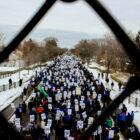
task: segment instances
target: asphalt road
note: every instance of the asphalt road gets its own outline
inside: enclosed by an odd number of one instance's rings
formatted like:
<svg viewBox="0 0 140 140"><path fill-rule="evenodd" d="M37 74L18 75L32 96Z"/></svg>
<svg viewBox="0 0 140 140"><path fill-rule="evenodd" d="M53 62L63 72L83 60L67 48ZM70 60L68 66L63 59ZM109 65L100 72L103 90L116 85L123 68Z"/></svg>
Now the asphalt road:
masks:
<svg viewBox="0 0 140 140"><path fill-rule="evenodd" d="M15 111L16 110L12 108L10 104L8 107L7 107L3 110L1 112L6 119L9 120L11 118ZM21 95L12 102L14 103L16 108L18 107L18 105L23 103L23 96ZM27 92L26 99L27 100L31 94L32 92L31 88L29 87Z"/></svg>

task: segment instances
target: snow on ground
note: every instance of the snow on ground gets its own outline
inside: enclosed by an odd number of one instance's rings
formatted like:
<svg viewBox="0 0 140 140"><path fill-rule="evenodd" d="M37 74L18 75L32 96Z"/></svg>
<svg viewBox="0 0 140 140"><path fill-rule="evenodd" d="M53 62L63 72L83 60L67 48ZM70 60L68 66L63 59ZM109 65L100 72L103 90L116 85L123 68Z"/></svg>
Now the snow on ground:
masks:
<svg viewBox="0 0 140 140"><path fill-rule="evenodd" d="M91 62L93 63L89 64L89 67L97 67L103 70L105 70L107 69L103 66L102 66L95 62Z"/></svg>
<svg viewBox="0 0 140 140"><path fill-rule="evenodd" d="M0 111L1 111L5 108L11 103L19 96L20 96L23 90L23 88L24 86L15 88L2 92L1 91L0 98Z"/></svg>
<svg viewBox="0 0 140 140"><path fill-rule="evenodd" d="M12 115L12 116L8 121L13 123L15 120L15 114ZM32 93L25 102L27 105L28 103L31 99L32 97Z"/></svg>
<svg viewBox="0 0 140 140"><path fill-rule="evenodd" d="M42 68L37 68L33 70L31 70L30 69L29 74L28 76L28 71L26 70L24 70L20 72L21 78L23 78L23 85L22 86L22 87L13 88L2 92L0 92L0 111L1 111L13 102L16 98L20 96L23 90L24 86L28 84L29 82L24 83L26 81L32 77L34 74L35 76L35 70L39 71L38 72L44 69L46 67L40 67ZM15 73L17 74L13 74L12 76L2 79L0 79L0 85L7 84L8 84L8 83L9 78L11 78L13 82L18 81L19 81L19 73ZM48 66L51 62L47 62Z"/></svg>
<svg viewBox="0 0 140 140"><path fill-rule="evenodd" d="M134 111L135 116L134 121L134 123L138 128L140 131L140 123L139 119L140 113L140 107L135 107L135 105L131 103L129 105L128 100L128 98L126 98L123 102L126 106L128 110L128 112ZM123 86L121 92L119 92L118 83L112 79L108 78L110 79L109 83L109 87L111 90L111 84L112 80L114 83L114 87L110 94L110 96L112 100L116 98L123 90ZM96 79L97 77L98 79L98 75L99 71L95 69L90 69L92 68L87 67L87 65L85 65L88 69L91 73L92 72ZM138 97L140 93L139 91L135 91L131 96ZM102 81L105 86L106 86L106 83L104 79L100 79L101 83Z"/></svg>
<svg viewBox="0 0 140 140"><path fill-rule="evenodd" d="M34 74L35 74L35 70L39 71L40 69L41 68L37 68L33 70L29 70L29 74L28 75L28 70L26 70L20 71L20 78L23 79L23 83L24 82L28 79ZM19 81L19 72L18 72L14 74L13 73L10 77L6 77L2 79L0 79L0 85L7 84L9 84L9 80L11 77L12 81L12 82L16 82Z"/></svg>
<svg viewBox="0 0 140 140"><path fill-rule="evenodd" d="M0 67L0 72L13 71L19 69L19 67Z"/></svg>

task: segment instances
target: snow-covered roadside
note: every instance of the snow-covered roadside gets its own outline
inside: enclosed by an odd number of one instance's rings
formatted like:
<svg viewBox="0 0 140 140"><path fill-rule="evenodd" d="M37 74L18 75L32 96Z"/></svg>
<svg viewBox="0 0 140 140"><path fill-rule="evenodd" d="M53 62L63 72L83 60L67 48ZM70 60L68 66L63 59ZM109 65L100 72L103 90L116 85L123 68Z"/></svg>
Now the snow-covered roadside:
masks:
<svg viewBox="0 0 140 140"><path fill-rule="evenodd" d="M128 110L128 112L134 111L135 116L134 121L134 123L138 128L140 131L140 123L139 119L140 113L140 107L135 107L131 102L129 105L128 100L128 98L126 98L123 102L126 106ZM116 98L121 92L119 92L118 85L118 83L112 79L110 79L109 86L109 88L111 88L111 84L112 80L114 83L114 87L110 94L110 96L112 100ZM89 68L87 65L85 65L88 69L91 73L92 72L96 79L97 77L98 79L98 75L99 71L98 70ZM106 83L104 79L100 79L100 82L103 82L104 85L106 85ZM136 96L134 95L137 94L137 91L135 91L132 96Z"/></svg>
<svg viewBox="0 0 140 140"><path fill-rule="evenodd" d="M93 63L89 64L89 67L95 67L99 68L103 70L107 70L106 69L105 67L100 65L95 62L91 62Z"/></svg>
<svg viewBox="0 0 140 140"><path fill-rule="evenodd" d="M45 68L47 67L41 67L41 70L39 67L33 70L30 70L29 75L28 76L28 71L24 70L20 72L21 76L22 79L23 77L23 85L20 87L15 88L11 89L1 92L0 93L0 111L1 111L13 102L16 98L20 96L23 90L24 86L25 86L30 82L25 82L27 81L33 76L35 75L35 71L36 69L39 73L39 71L44 69ZM10 78L11 78L13 82L18 81L19 81L19 73L15 73L17 74L13 74ZM3 84L8 84L9 77L7 78L1 79L0 81L0 85ZM49 65L52 62L50 61L46 63Z"/></svg>
<svg viewBox="0 0 140 140"><path fill-rule="evenodd" d="M21 87L14 88L6 91L5 91L0 94L0 111L1 111L12 103L16 98L20 96L23 90L24 86L24 85Z"/></svg>
<svg viewBox="0 0 140 140"><path fill-rule="evenodd" d="M28 74L28 70L24 70L20 72L20 78L23 79L23 83L24 82L28 79L34 74L35 74L35 70L39 71L40 69L41 68L37 68L33 70L31 70L30 69L29 74ZM11 77L12 81L12 82L16 82L19 81L19 72L18 72L14 74L9 77L8 77L1 79L0 80L0 85L9 84L9 80Z"/></svg>
<svg viewBox="0 0 140 140"><path fill-rule="evenodd" d="M14 123L15 119L15 114L11 115L13 116L7 121ZM32 97L32 92L31 94L25 102L27 105L29 101L30 101Z"/></svg>
<svg viewBox="0 0 140 140"><path fill-rule="evenodd" d="M18 67L0 67L0 72L12 71L17 70L20 68Z"/></svg>

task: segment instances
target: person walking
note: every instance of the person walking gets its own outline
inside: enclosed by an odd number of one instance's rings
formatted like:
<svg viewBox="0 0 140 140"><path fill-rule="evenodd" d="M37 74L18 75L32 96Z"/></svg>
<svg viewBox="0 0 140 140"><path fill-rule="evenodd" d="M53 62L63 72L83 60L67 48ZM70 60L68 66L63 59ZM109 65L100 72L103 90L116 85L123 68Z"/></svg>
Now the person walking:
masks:
<svg viewBox="0 0 140 140"><path fill-rule="evenodd" d="M114 84L114 82L112 80L111 86L111 90L113 90Z"/></svg>
<svg viewBox="0 0 140 140"><path fill-rule="evenodd" d="M22 80L24 79L20 79L19 81L19 85L21 88L22 84Z"/></svg>
<svg viewBox="0 0 140 140"><path fill-rule="evenodd" d="M98 73L98 80L100 77L100 73Z"/></svg>
<svg viewBox="0 0 140 140"><path fill-rule="evenodd" d="M101 76L102 74L102 80L104 77L104 73L102 71Z"/></svg>
<svg viewBox="0 0 140 140"><path fill-rule="evenodd" d="M119 91L121 91L122 84L121 83L121 82L118 83Z"/></svg>
<svg viewBox="0 0 140 140"><path fill-rule="evenodd" d="M23 101L22 108L23 115L26 115L26 106L27 108L25 101Z"/></svg>
<svg viewBox="0 0 140 140"><path fill-rule="evenodd" d="M9 82L9 86L11 89L12 83L12 79L10 77Z"/></svg>

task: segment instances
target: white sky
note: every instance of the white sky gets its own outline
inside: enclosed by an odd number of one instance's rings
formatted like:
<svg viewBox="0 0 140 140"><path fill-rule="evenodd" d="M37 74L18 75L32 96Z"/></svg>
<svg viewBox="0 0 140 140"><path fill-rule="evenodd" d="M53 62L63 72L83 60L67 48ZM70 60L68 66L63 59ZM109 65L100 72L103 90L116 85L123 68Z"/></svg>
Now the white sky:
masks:
<svg viewBox="0 0 140 140"><path fill-rule="evenodd" d="M55 5L45 17L41 22L37 28L46 28L57 29L73 31L83 32L90 33L103 34L109 30L105 24L100 19L96 14L97 13L93 12L92 11L83 1L85 0L79 0L79 1L69 5L62 2L58 1ZM29 20L31 15L36 11L36 8L40 7L44 0L1 0L0 3L0 25L6 24L13 25L23 25ZM140 28L140 0L99 0L104 3L107 8L109 8L113 15L117 18L120 23L125 29L134 32L132 33L137 33Z"/></svg>

